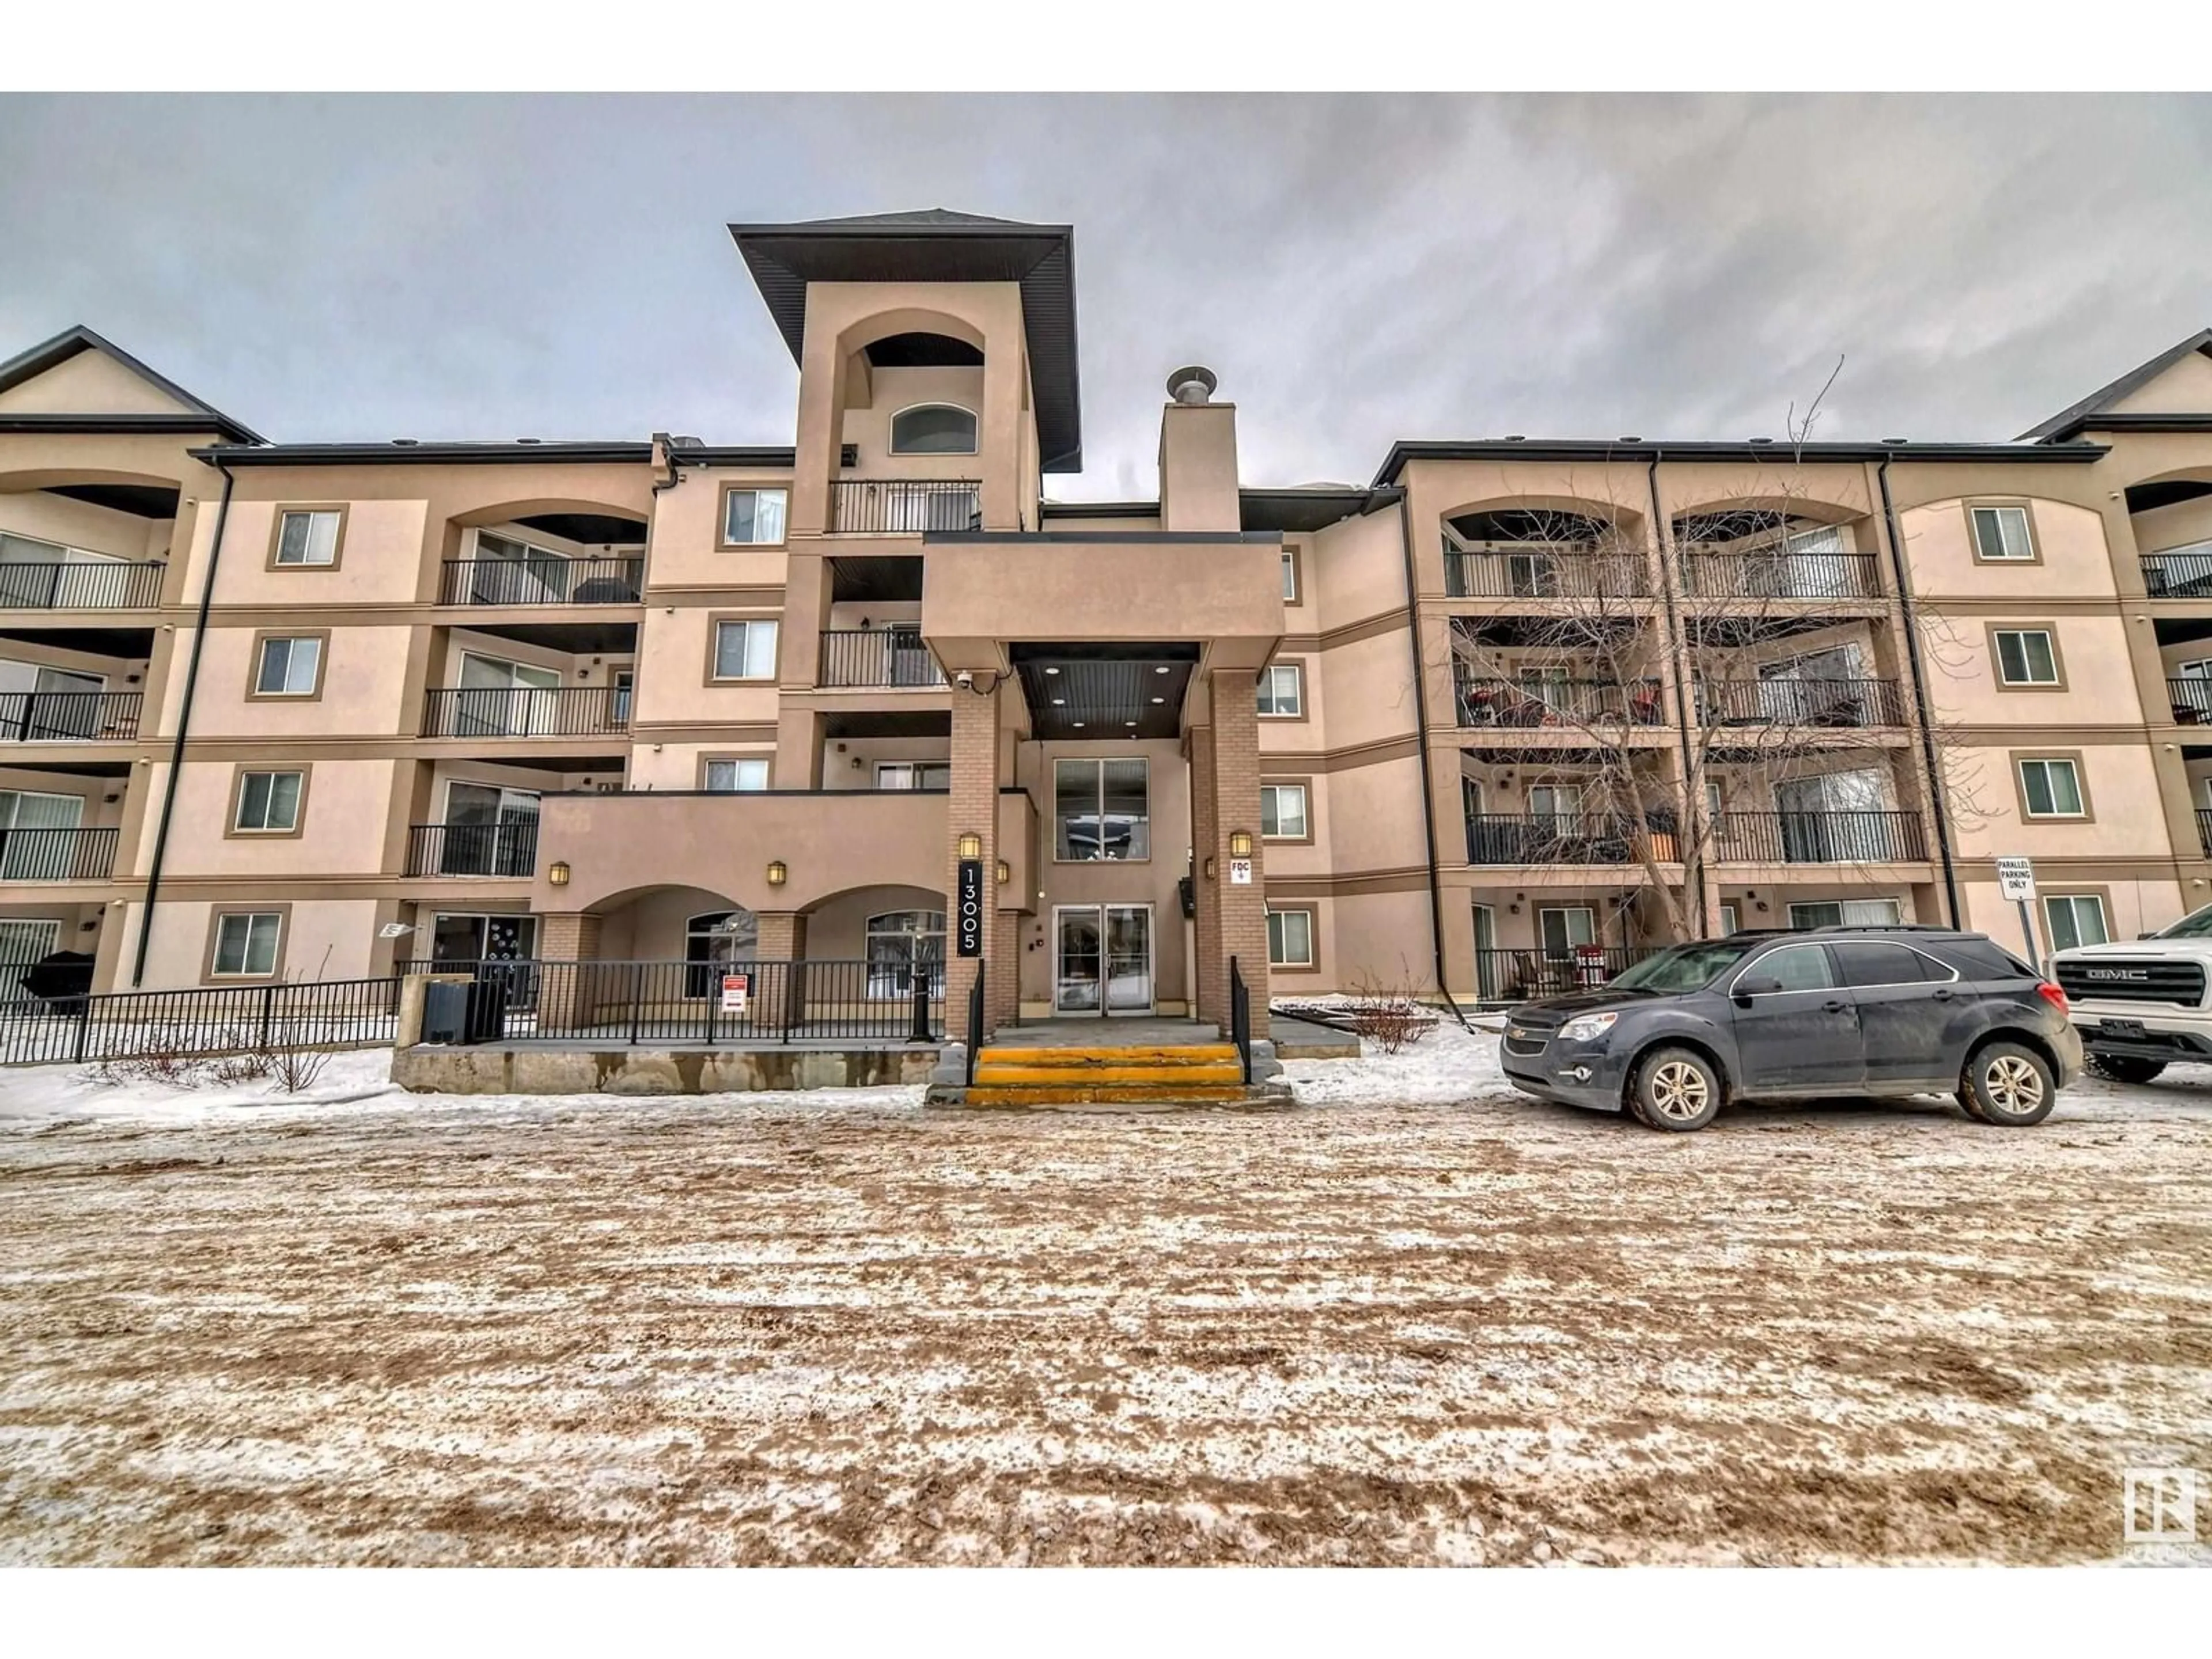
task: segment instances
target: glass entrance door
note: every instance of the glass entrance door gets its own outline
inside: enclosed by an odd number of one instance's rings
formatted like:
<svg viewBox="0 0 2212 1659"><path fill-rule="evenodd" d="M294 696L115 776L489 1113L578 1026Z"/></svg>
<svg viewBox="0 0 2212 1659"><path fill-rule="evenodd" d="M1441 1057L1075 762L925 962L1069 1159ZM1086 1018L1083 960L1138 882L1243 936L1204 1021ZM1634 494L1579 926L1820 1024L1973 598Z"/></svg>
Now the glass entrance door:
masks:
<svg viewBox="0 0 2212 1659"><path fill-rule="evenodd" d="M1152 908L1148 905L1062 906L1055 908L1054 1011L1062 1014L1142 1014L1153 1008Z"/></svg>

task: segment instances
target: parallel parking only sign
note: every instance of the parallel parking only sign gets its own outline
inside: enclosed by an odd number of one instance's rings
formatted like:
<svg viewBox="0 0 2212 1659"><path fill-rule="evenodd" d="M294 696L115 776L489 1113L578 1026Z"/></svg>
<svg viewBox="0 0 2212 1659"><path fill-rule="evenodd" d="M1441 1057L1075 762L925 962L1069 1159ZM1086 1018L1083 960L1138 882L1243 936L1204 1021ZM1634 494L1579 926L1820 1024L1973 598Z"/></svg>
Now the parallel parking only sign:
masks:
<svg viewBox="0 0 2212 1659"><path fill-rule="evenodd" d="M2002 898L2008 902L2033 902L2036 890L2031 859L2019 856L2000 856L1996 861L1997 876Z"/></svg>

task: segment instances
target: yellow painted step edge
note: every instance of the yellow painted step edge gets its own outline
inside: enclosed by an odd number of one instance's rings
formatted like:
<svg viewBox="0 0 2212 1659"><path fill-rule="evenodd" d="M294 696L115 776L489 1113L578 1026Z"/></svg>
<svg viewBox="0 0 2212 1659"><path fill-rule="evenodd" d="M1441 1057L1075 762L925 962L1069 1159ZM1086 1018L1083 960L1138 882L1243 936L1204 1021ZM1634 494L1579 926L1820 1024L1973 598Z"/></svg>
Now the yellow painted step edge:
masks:
<svg viewBox="0 0 2212 1659"><path fill-rule="evenodd" d="M1053 1048L987 1045L977 1054L978 1063L1003 1063L1073 1068L1104 1064L1169 1064L1216 1063L1237 1060L1235 1046L1222 1043L1184 1046Z"/></svg>
<svg viewBox="0 0 2212 1659"><path fill-rule="evenodd" d="M1195 1104L1235 1103L1244 1100L1244 1090L1237 1086L1155 1087L1125 1085L1090 1088L994 1088L978 1085L965 1091L963 1101L969 1106L1004 1106L1120 1103L1132 1104L1187 1103Z"/></svg>
<svg viewBox="0 0 2212 1659"><path fill-rule="evenodd" d="M986 1060L977 1066L974 1082L979 1085L1039 1085L1067 1088L1106 1085L1154 1085L1171 1086L1243 1084L1242 1069L1235 1061L1184 1066L1101 1066L1094 1068L1044 1067L1002 1064Z"/></svg>

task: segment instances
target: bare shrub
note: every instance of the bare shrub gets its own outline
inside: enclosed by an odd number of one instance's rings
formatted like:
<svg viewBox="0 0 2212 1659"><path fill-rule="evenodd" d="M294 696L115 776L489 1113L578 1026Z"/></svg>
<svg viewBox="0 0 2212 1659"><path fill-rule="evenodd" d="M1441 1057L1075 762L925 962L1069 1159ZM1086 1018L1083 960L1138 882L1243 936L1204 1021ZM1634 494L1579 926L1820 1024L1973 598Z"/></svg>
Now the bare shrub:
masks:
<svg viewBox="0 0 2212 1659"><path fill-rule="evenodd" d="M194 1089L210 1080L207 1060L185 1056L170 1048L157 1048L142 1054L103 1060L87 1068L87 1077L100 1086L119 1087L143 1082L153 1082L182 1089Z"/></svg>
<svg viewBox="0 0 2212 1659"><path fill-rule="evenodd" d="M313 1087L332 1058L331 1050L310 1047L294 1040L279 1038L258 1048L252 1057L263 1069L255 1074L270 1076L280 1092L295 1096Z"/></svg>
<svg viewBox="0 0 2212 1659"><path fill-rule="evenodd" d="M1348 1022L1355 1034L1375 1042L1386 1054L1394 1054L1425 1038L1438 1022L1436 1015L1416 1000L1409 980L1388 984L1364 975L1351 981L1354 1002L1347 1011Z"/></svg>

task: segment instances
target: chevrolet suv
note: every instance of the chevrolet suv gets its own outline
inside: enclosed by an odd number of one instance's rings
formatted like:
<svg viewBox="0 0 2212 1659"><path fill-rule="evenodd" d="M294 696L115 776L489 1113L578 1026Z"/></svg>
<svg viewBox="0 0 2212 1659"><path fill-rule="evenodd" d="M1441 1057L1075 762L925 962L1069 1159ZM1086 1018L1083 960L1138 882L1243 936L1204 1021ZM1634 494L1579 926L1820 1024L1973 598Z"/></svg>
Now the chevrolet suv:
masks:
<svg viewBox="0 0 2212 1659"><path fill-rule="evenodd" d="M1500 1058L1507 1079L1523 1091L1565 1104L1628 1113L1651 1128L1680 1133L1705 1127L1726 1100L1954 1093L1969 1116L2005 1127L2033 1125L2050 1115L2057 1090L2080 1075L2084 1054L2062 990L1983 935L1944 928L1886 926L1749 933L1672 947L1632 967L1605 987L1523 1005L1509 1012Z"/></svg>

